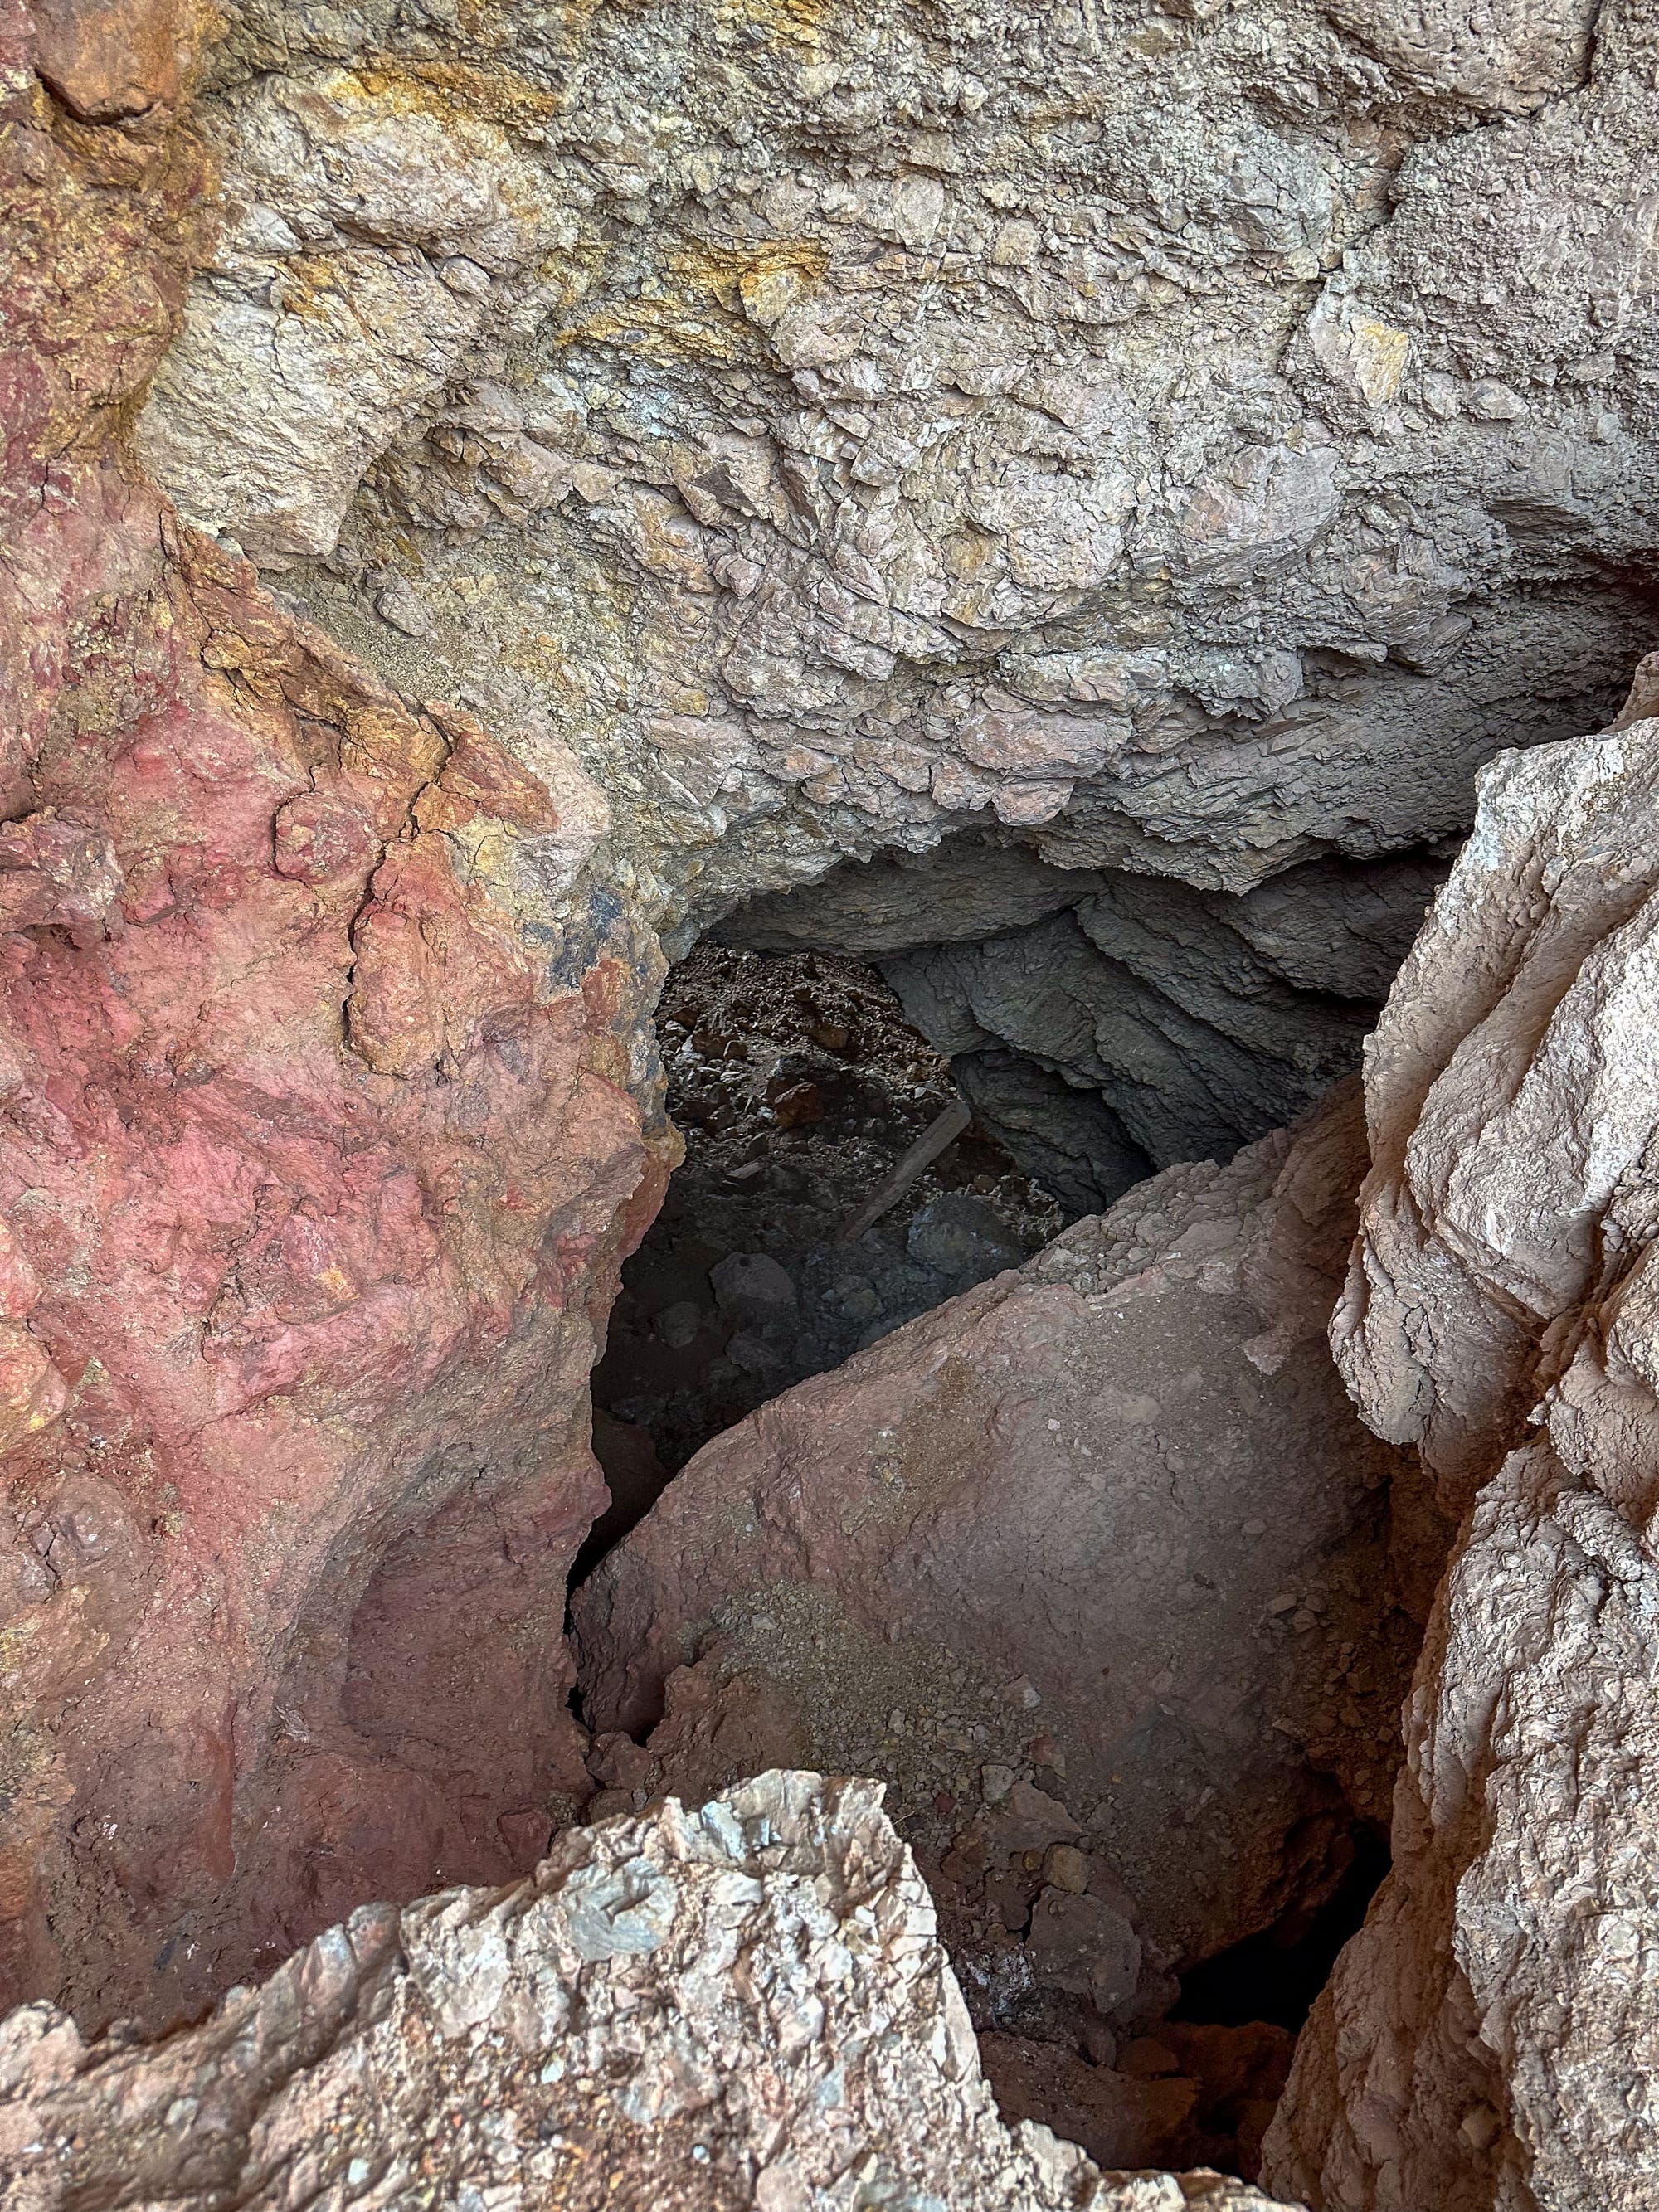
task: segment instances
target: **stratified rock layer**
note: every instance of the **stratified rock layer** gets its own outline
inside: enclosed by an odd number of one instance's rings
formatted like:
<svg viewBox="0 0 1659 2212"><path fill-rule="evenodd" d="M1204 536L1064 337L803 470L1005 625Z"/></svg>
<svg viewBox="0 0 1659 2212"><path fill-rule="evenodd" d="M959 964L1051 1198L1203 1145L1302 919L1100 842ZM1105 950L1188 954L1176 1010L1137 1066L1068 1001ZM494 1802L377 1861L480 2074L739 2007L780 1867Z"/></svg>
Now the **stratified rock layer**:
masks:
<svg viewBox="0 0 1659 2212"><path fill-rule="evenodd" d="M1364 1159L1357 1097L1346 1089L1296 1131L1266 1139L1227 1166L1175 1169L1061 1237L1035 1261L915 1321L832 1373L800 1384L704 1449L574 1597L586 1716L599 1731L642 1731L665 1712L655 1775L619 1750L619 1782L708 1788L785 1755L894 1776L899 1820L963 1888L969 1929L1021 1926L1040 1882L1012 1868L1020 1907L997 1888L1019 1855L1066 1841L1100 1856L1109 1906L1077 1899L1054 1908L1100 1968L1099 2010L1128 2018L1158 2000L1161 1969L1213 1954L1319 1887L1349 1808L1385 1813L1399 1696L1416 1636L1389 1600L1388 1487L1407 1462L1368 1436L1345 1399L1324 1339ZM1106 1968L1127 1896L1139 1934L1133 1963Z"/></svg>
<svg viewBox="0 0 1659 2212"><path fill-rule="evenodd" d="M641 1817L564 1834L532 1880L506 1889L453 1891L406 1909L364 1907L255 1990L234 1990L206 2022L159 2044L84 2043L70 2020L43 2004L20 2010L0 2030L0 2187L28 2212L295 2211L320 2203L373 2212L426 2201L466 2204L556 2203L585 2212L851 2211L871 2204L945 2204L962 2212L1262 2212L1268 2199L1218 2174L1104 2174L1040 2125L1003 2126L983 2079L967 2013L937 1941L927 1890L868 1784L772 1772L693 1812L672 1801Z"/></svg>
<svg viewBox="0 0 1659 2212"><path fill-rule="evenodd" d="M1483 777L1478 825L1395 989L1367 1078L1376 1164L1366 1190L1352 1288L1334 1325L1339 1353L1367 1418L1387 1434L1419 1436L1449 1497L1481 1481L1431 1622L1407 1717L1407 1763L1395 1810L1394 1871L1313 2015L1267 2151L1267 2172L1330 2212L1416 2212L1429 2203L1462 2212L1639 2212L1659 2195L1659 2139L1649 2089L1659 2051L1651 1935L1659 1910L1659 1740L1652 1697L1659 1670L1659 1321L1652 1260L1659 1211L1654 1039L1659 1034L1658 722L1640 720L1599 737L1497 763Z"/></svg>
<svg viewBox="0 0 1659 2212"><path fill-rule="evenodd" d="M591 903L581 871L606 823L605 801L559 742L531 721L505 746L461 713L403 700L264 596L248 565L185 530L112 443L176 318L200 163L158 92L83 125L29 73L32 57L99 107L94 33L118 48L131 24L83 21L84 52L47 18L41 54L6 23L1 292L9 336L0 659L0 1669L7 1710L0 1862L0 1992L61 1996L88 2017L188 2011L367 1898L524 1870L583 1778L561 1632L566 1565L605 1495L587 1445L585 1380L621 1255L653 1208L672 1151L636 1036L658 956Z"/></svg>

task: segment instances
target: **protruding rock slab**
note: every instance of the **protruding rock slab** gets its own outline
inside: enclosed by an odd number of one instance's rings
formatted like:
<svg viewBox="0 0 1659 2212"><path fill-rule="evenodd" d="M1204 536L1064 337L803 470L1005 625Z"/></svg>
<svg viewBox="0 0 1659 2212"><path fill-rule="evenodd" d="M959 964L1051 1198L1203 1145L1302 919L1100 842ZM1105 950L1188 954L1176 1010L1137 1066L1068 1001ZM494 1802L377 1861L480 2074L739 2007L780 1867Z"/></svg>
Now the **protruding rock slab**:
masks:
<svg viewBox="0 0 1659 2212"><path fill-rule="evenodd" d="M1041 2125L1000 2122L921 1877L868 1783L772 1771L694 1812L672 1800L643 1815L564 1834L532 1879L505 1889L456 1890L405 1909L366 1906L294 1959L259 1990L234 1990L205 2022L157 2045L84 2044L69 2019L43 2004L21 2009L0 2029L0 2191L35 2212L208 2206L284 2212L323 2201L375 2212L417 2202L573 2206L585 2212L793 2212L793 2208L945 2203L957 2212L1266 2212L1269 2199L1217 2174L1105 2173Z"/></svg>
<svg viewBox="0 0 1659 2212"><path fill-rule="evenodd" d="M1109 1917L1130 1904L1146 1977L1235 1942L1328 1879L1352 1807L1382 1818L1392 1779L1397 1710L1417 1632L1395 1601L1388 1540L1389 1486L1406 1462L1368 1435L1345 1398L1324 1338L1365 1158L1356 1094L1344 1089L1297 1129L1267 1139L1227 1165L1172 1169L1012 1272L910 1323L834 1372L799 1385L702 1450L574 1600L586 1715L600 1731L641 1733L668 1714L647 1753L619 1737L601 1746L617 1788L714 1787L779 1755L892 1778L896 1817L997 1947L1035 1912L1045 1881L1024 1861L1062 1843L1098 1859ZM1131 2014L1151 1997L1131 1969L1103 2009Z"/></svg>
<svg viewBox="0 0 1659 2212"><path fill-rule="evenodd" d="M1550 2212L1643 2212L1659 2197L1659 2137L1649 2096L1659 2050L1652 1932L1659 1915L1659 1733L1652 1694L1659 1672L1659 1314L1652 1259L1659 1210L1654 1059L1659 984L1652 948L1659 920L1659 723L1645 720L1606 735L1497 763L1483 779L1478 825L1395 989L1368 1085L1377 1155L1340 1346L1366 1418L1389 1434L1419 1433L1451 1490L1501 1463L1477 1495L1430 1628L1409 1709L1390 1877L1312 2016L1266 2149L1266 2173L1331 2212L1547 2207ZM1540 1434L1504 1455L1530 1404Z"/></svg>

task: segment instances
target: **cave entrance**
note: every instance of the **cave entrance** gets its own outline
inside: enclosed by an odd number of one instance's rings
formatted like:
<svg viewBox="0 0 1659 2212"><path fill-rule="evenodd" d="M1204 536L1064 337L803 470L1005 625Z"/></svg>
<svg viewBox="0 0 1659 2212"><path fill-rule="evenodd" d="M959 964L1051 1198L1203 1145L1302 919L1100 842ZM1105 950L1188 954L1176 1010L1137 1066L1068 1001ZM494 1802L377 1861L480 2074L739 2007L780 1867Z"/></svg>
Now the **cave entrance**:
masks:
<svg viewBox="0 0 1659 2212"><path fill-rule="evenodd" d="M1069 1213L970 1113L947 1060L907 1019L896 995L873 966L833 951L760 952L703 941L671 972L657 1018L671 1113L687 1148L653 1229L628 1263L593 1385L595 1449L614 1498L577 1563L578 1579L647 1512L668 1480L704 1443L793 1383L838 1364L894 1328L1035 1254L1066 1224Z"/></svg>
<svg viewBox="0 0 1659 2212"><path fill-rule="evenodd" d="M1126 1389L1072 1408L1069 1442L1020 1449L1007 1495L1045 1531L1075 1530L1076 1642L1087 1650L1109 1559L1122 1617L1151 1624L1113 1667L1133 1684L1109 1750L1088 1732L1115 1692L1106 1677L1038 1723L1039 1685L957 1647L924 1699L925 1638L892 1680L891 1649L838 1609L833 1561L810 1590L774 1573L721 1599L673 1708L595 1721L597 1765L618 1811L757 1744L771 1763L878 1775L929 1883L1004 2116L1042 2118L1109 2167L1213 2166L1251 2178L1301 2020L1382 1871L1370 1778L1402 1690L1410 1633L1369 1609L1389 1580L1371 1498L1390 1481L1379 1458L1328 1486L1350 1517L1316 1537L1320 1499L1277 1479L1279 1458L1324 1481L1328 1432L1376 1457L1334 1373L1286 1372L1261 1322L1324 1331L1297 1303L1340 1282L1351 1225L1316 1206L1310 1293L1272 1288L1287 1309L1221 1306L1218 1339L1188 1342L1188 1304L1140 1303L1116 1352ZM1444 863L1439 853L1314 860L1237 894L1110 869L1056 868L1030 846L989 834L854 865L731 914L670 973L657 1019L670 1109L688 1147L657 1222L629 1263L594 1386L596 1447L616 1500L576 1564L583 1580L703 1446L774 1396L1035 1253L1165 1165L1218 1159L1294 1121L1351 1069ZM1231 1248L1231 1198L1210 1214L1203 1173L1066 1242L1060 1273L1071 1290L1111 1265L1111 1238L1208 1254ZM1167 1947L1192 1917L1158 1893L1189 1857L1211 1772L1261 1814L1231 1825L1218 1805L1200 1890L1235 1890L1220 1924ZM696 1500L747 1511L745 1489L720 1492L718 1452L704 1460L653 1526L677 1574ZM632 1554L652 1548L648 1528L579 1598L601 1651ZM1013 1607L1036 1586L1020 1531L1004 1530L987 1588ZM1238 1557L1188 1556L1189 1532L1236 1528ZM1262 1443L1247 1465L1216 1407L1237 1407ZM1263 1934L1218 1948L1267 1911L1282 1916ZM984 1429L952 1435L945 1449L971 1458ZM863 1465L851 1423L830 1449ZM1103 1992L1133 1941L1125 1990ZM815 1479L833 1498L837 1468L816 1462ZM1167 1612L1159 1585L1190 1570ZM1080 1374L1093 1346L1066 1340Z"/></svg>
<svg viewBox="0 0 1659 2212"><path fill-rule="evenodd" d="M932 849L844 862L810 885L750 899L671 970L657 1018L671 1112L688 1146L656 1223L628 1264L593 1386L595 1449L614 1499L575 1563L577 1582L646 1514L667 1482L703 1444L792 1384L836 1365L896 1327L1031 1255L1073 1219L1103 1212L1148 1173L1178 1161L1220 1158L1297 1116L1358 1062L1361 1045L1447 860L1439 848L1359 861L1327 854L1237 894L1115 868L1058 866L1012 832L962 832Z"/></svg>

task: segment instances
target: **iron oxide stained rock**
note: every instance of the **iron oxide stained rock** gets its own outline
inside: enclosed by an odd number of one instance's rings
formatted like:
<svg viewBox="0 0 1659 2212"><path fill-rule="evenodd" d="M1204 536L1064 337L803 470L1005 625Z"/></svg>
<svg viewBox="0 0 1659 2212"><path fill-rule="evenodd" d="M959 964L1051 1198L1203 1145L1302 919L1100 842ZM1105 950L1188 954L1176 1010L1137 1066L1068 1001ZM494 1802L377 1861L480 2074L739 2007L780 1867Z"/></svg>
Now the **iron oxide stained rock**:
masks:
<svg viewBox="0 0 1659 2212"><path fill-rule="evenodd" d="M1035 1260L908 1324L833 1372L800 1383L704 1448L574 1596L582 1696L609 1787L708 1791L757 1764L795 1759L891 1778L895 1815L973 1928L1005 1908L1022 1923L1043 1882L1012 1862L1079 1840L1098 1858L1106 1906L1132 1914L1146 1959L1110 1996L1127 2017L1170 1997L1167 1969L1211 1955L1330 1885L1352 1809L1386 1818L1399 1698L1419 1634L1401 1599L1419 1606L1439 1560L1390 1562L1389 1486L1410 1462L1369 1437L1345 1398L1325 1338L1365 1159L1357 1090L1346 1085L1310 1117L1231 1162L1172 1170L1061 1237Z"/></svg>
<svg viewBox="0 0 1659 2212"><path fill-rule="evenodd" d="M29 2212L295 2211L318 2203L375 2212L420 2201L683 2212L848 2212L872 2203L948 2203L955 2212L1264 2212L1271 2200L1217 2172L1106 2174L1042 2125L1000 2121L916 1866L881 1812L878 1786L796 1771L763 1774L695 1811L671 1800L640 1816L565 1832L531 1879L505 1888L453 1890L404 1909L366 1905L284 1965L263 1987L234 1990L203 2023L158 2042L84 2042L70 2019L45 2003L19 2009L0 2028L0 2187Z"/></svg>
<svg viewBox="0 0 1659 2212"><path fill-rule="evenodd" d="M585 1380L620 1261L653 1210L673 1149L635 1040L660 969L653 943L593 908L584 869L605 823L604 799L562 746L531 722L502 742L456 709L405 700L266 596L246 562L184 529L110 433L119 431L175 323L204 170L189 135L92 88L70 120L37 77L88 10L44 16L42 51L6 18L0 303L18 349L7 358L0 659L0 1665L7 1717L0 1881L0 1994L57 1996L87 2019L185 2014L368 1898L524 1870L586 1784L561 1631L566 1565L605 1495L588 1447Z"/></svg>
<svg viewBox="0 0 1659 2212"><path fill-rule="evenodd" d="M1659 2193L1659 2142L1647 2090L1659 2051L1651 1943L1659 1904L1659 1735L1653 1710L1659 1622L1659 1323L1652 1263L1659 1212L1653 1053L1659 1018L1655 866L1659 722L1642 718L1598 736L1496 762L1482 777L1478 823L1395 988L1367 1076L1376 1165L1365 1189L1350 1292L1334 1324L1339 1353L1365 1418L1388 1435L1419 1434L1446 1497L1473 1500L1433 1613L1408 1705L1390 1875L1314 2011L1264 2154L1271 2182L1321 2207L1638 2212Z"/></svg>

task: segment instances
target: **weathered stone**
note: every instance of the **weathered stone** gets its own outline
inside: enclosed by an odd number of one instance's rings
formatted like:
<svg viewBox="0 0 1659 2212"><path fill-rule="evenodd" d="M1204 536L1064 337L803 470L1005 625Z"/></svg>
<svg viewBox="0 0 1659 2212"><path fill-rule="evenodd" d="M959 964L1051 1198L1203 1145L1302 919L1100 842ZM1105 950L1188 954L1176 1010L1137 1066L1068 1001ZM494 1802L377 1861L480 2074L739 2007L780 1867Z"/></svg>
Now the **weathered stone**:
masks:
<svg viewBox="0 0 1659 2212"><path fill-rule="evenodd" d="M473 692L497 723L548 705L616 799L642 911L707 921L745 893L810 880L840 854L925 847L965 824L1000 823L1072 867L1121 866L1237 891L1331 850L1364 860L1462 830L1475 769L1502 744L1566 736L1607 711L1638 651L1651 504L1655 362L1628 191L1651 148L1654 94L1640 27L1571 0L1458 12L1436 0L1277 0L1267 9L1028 9L1004 0L935 21L898 0L727 17L674 4L407 19L375 0L315 13L239 0L202 112L224 171L222 234L143 423L143 443L190 514L274 562L325 624L411 690Z"/></svg>
<svg viewBox="0 0 1659 2212"><path fill-rule="evenodd" d="M1434 1613L1406 1717L1407 1761L1395 1811L1394 1869L1314 2013L1264 2154L1268 2174L1320 2207L1547 2206L1566 2212L1646 2206L1659 2186L1659 2148L1644 2094L1659 2028L1644 1948L1659 1899L1659 1844L1649 1812L1659 1756L1651 1706L1659 1593L1651 1525L1659 1466L1659 1348L1650 1263L1656 1223L1653 933L1656 722L1641 720L1615 732L1496 763L1483 778L1477 826L1395 988L1367 1078L1376 1162L1365 1191L1353 1285L1335 1323L1340 1352L1366 1418L1386 1433L1419 1435L1449 1497L1480 1484Z"/></svg>
<svg viewBox="0 0 1659 2212"><path fill-rule="evenodd" d="M1416 1632L1394 1606L1387 1552L1388 1488L1400 1456L1370 1440L1346 1403L1323 1339L1364 1161L1357 1101L1351 1092L1225 1167L1176 1169L1064 1236L1035 1261L909 1324L831 1374L797 1386L703 1449L574 1597L586 1712L598 1728L641 1732L695 1682L702 1711L761 1689L811 1762L891 1778L896 1818L933 1862L951 1851L970 1773L988 1797L976 1863L1084 1842L1121 1876L1152 1972L1221 1949L1333 1877L1326 1856L1352 1814L1387 1806L1397 1699ZM1330 1692L1337 1677L1367 1671L1370 1687L1343 1719ZM1304 1601L1306 1629L1273 1620L1269 1601L1289 1587ZM741 1724L722 1729L732 1766L698 1786L744 1771ZM675 1786L672 1746L665 1741L654 1787Z"/></svg>
<svg viewBox="0 0 1659 2212"><path fill-rule="evenodd" d="M399 696L264 594L249 565L186 530L111 441L170 332L200 168L190 143L120 91L64 88L94 124L68 122L27 70L32 50L5 18L0 294L9 338L0 586L0 1640L6 1715L0 1887L0 1987L9 2000L48 1993L88 2019L185 2014L368 1898L521 1871L587 1788L561 1632L566 1567L605 1496L589 1448L584 1382L621 1258L654 1206L673 1148L635 1040L659 959L583 875L605 821L604 800L562 743L532 720L503 743L461 714ZM55 82L66 15L43 17L33 58ZM81 16L113 70L131 23Z"/></svg>
<svg viewBox="0 0 1659 2212"><path fill-rule="evenodd" d="M319 2201L388 2209L433 2193L458 2203L538 2200L594 2212L661 2205L688 2212L882 2203L948 2203L957 2212L1267 2212L1269 2199L1218 2173L1105 2173L1042 2125L1000 2120L916 1867L882 1814L878 1786L774 1771L695 1811L676 1803L562 1836L532 1879L505 1889L457 1889L403 1909L366 1905L283 1966L263 1987L234 1990L203 2023L152 2045L125 2037L87 2045L68 2017L43 2003L15 2011L0 2029L0 2190L33 2212L235 2205L276 2212Z"/></svg>

